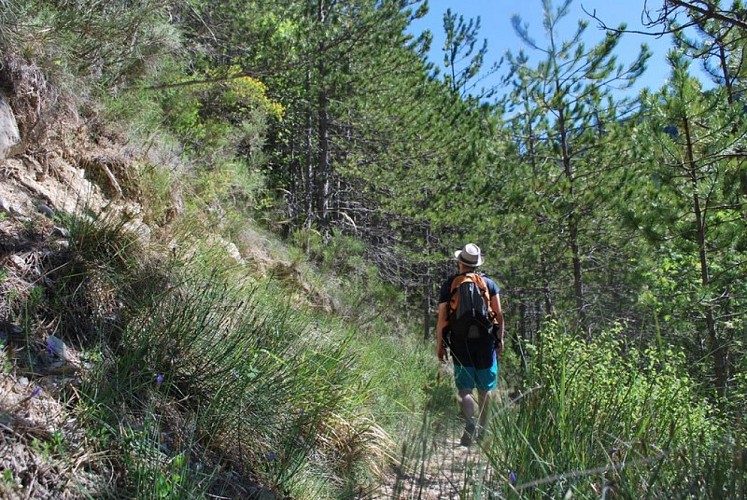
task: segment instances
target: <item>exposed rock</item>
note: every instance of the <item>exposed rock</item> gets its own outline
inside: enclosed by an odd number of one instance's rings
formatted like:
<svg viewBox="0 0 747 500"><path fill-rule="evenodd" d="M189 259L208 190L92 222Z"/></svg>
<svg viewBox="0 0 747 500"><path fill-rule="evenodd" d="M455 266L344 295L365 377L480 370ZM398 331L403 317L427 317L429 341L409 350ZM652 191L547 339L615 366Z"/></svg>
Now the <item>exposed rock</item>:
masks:
<svg viewBox="0 0 747 500"><path fill-rule="evenodd" d="M0 321L0 338L7 340L14 338L22 338L23 330L20 326L6 321Z"/></svg>
<svg viewBox="0 0 747 500"><path fill-rule="evenodd" d="M45 204L42 203L37 206L38 211L43 214L51 218L55 217L54 216L54 210L53 210Z"/></svg>
<svg viewBox="0 0 747 500"><path fill-rule="evenodd" d="M138 236L142 242L146 243L150 240L152 232L151 228L145 223L141 220L137 219L131 221L124 225L124 229L129 232L133 234Z"/></svg>
<svg viewBox="0 0 747 500"><path fill-rule="evenodd" d="M118 199L123 197L123 190L114 172L126 172L127 168L127 164L120 158L103 154L96 154L82 157L78 159L79 166L89 174L94 183L98 185L109 198Z"/></svg>
<svg viewBox="0 0 747 500"><path fill-rule="evenodd" d="M51 334L47 336L47 344L48 350L50 355L58 357L62 359L66 359L66 351L67 349L65 343L59 338Z"/></svg>
<svg viewBox="0 0 747 500"><path fill-rule="evenodd" d="M4 197L0 195L0 210L9 214L12 214L12 208L10 204Z"/></svg>
<svg viewBox="0 0 747 500"><path fill-rule="evenodd" d="M266 488L258 487L254 487L247 490L248 498L260 500L275 500L277 497L273 492Z"/></svg>
<svg viewBox="0 0 747 500"><path fill-rule="evenodd" d="M33 175L38 182L43 182L46 178L48 169L42 165L39 161L32 157L27 155L22 156L23 163L27 166L30 175Z"/></svg>
<svg viewBox="0 0 747 500"><path fill-rule="evenodd" d="M69 231L65 228L57 226L54 226L51 233L52 236L61 238L66 239L70 237L70 235Z"/></svg>
<svg viewBox="0 0 747 500"><path fill-rule="evenodd" d="M0 160L23 154L24 149L15 117L12 111L4 96L0 95Z"/></svg>
<svg viewBox="0 0 747 500"><path fill-rule="evenodd" d="M69 249L70 245L70 244L68 240L59 240L52 242L51 247L55 250L59 251L63 251Z"/></svg>
<svg viewBox="0 0 747 500"><path fill-rule="evenodd" d="M244 264L245 262L238 249L235 244L223 238L219 235L208 235L203 241L204 247L216 250L220 249L224 251L226 255L238 264ZM197 243L185 251L184 258L190 259L196 255L201 251ZM173 252L177 251L177 247L172 247Z"/></svg>

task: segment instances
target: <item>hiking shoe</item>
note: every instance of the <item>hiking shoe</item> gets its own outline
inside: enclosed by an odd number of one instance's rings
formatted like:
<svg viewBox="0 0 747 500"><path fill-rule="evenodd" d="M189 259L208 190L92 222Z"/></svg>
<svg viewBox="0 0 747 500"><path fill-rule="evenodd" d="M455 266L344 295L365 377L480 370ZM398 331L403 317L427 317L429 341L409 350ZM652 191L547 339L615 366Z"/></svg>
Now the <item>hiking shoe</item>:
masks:
<svg viewBox="0 0 747 500"><path fill-rule="evenodd" d="M460 445L462 446L469 447L472 443L473 439L475 436L475 425L471 423L465 424L465 429L462 436L460 440Z"/></svg>

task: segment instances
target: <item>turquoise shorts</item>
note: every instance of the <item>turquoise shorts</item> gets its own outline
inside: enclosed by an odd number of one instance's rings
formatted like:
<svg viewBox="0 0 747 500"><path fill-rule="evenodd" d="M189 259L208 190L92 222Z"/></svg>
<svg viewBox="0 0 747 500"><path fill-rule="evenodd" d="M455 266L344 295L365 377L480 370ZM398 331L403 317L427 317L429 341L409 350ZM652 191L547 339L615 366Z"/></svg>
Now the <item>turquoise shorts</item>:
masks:
<svg viewBox="0 0 747 500"><path fill-rule="evenodd" d="M492 366L484 369L478 369L471 367L455 364L454 367L455 382L458 390L471 390L476 387L479 391L490 391L496 388L497 384L498 366L498 362L494 359Z"/></svg>

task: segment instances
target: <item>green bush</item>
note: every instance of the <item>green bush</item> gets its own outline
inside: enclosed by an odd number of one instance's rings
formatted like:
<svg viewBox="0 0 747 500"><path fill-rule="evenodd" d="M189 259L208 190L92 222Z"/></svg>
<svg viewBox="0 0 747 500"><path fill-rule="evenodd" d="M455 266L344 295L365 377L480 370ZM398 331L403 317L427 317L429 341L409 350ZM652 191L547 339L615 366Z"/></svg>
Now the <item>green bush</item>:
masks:
<svg viewBox="0 0 747 500"><path fill-rule="evenodd" d="M242 74L238 67L212 69L176 77L178 81L172 84L156 85L154 89L160 101L165 123L177 134L195 159L201 159L207 164L217 161L226 161L240 155L254 168L264 165L266 158L263 150L269 122L282 120L283 108L267 96L267 87L259 80Z"/></svg>
<svg viewBox="0 0 747 500"><path fill-rule="evenodd" d="M684 355L672 349L638 348L626 344L620 328L589 342L563 331L557 323L542 331L542 346L529 368L527 391L516 406L503 408L492 423L493 438L485 443L490 462L504 479L510 470L516 474L518 485L510 486L504 481L492 486L505 492L518 491L523 495L559 497L570 493L584 497L601 495L604 490L621 492L632 497L671 492L678 496L688 492L714 498L735 490L735 475L720 485L718 495L710 478L729 475L712 467L723 467L730 439L717 410L706 400L698 396L698 387L688 374Z"/></svg>

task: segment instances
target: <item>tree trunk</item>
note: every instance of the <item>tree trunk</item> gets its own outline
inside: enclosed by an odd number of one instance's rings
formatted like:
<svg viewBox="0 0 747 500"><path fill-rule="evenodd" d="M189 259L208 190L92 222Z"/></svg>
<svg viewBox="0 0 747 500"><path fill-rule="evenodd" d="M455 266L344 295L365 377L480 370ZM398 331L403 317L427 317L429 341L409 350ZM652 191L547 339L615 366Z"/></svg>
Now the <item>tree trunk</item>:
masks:
<svg viewBox="0 0 747 500"><path fill-rule="evenodd" d="M317 128L317 168L315 198L316 214L323 233L327 235L329 231L329 203L331 168L329 145L329 100L326 87L327 70L323 56L324 50L324 43L320 41L318 49L318 61L317 65L318 75L317 110L318 115ZM324 0L318 0L317 22L322 28L326 23L326 11Z"/></svg>
<svg viewBox="0 0 747 500"><path fill-rule="evenodd" d="M567 199L570 209L566 217L568 232L568 245L571 252L574 287L574 297L577 316L577 328L585 332L586 336L590 341L590 332L588 328L585 307L584 294L583 273L579 242L578 216L575 195L575 176L571 158L568 151L568 144L564 110L559 110L558 122L560 133L560 142L563 166L565 177L568 183Z"/></svg>
<svg viewBox="0 0 747 500"><path fill-rule="evenodd" d="M304 185L303 201L306 220L304 226L309 227L312 223L314 218L313 195L315 183L314 180L314 159L313 155L314 145L314 130L312 110L307 107L306 116L306 124L305 137L306 141L305 148L305 173L303 181ZM311 95L311 82L312 76L310 71L307 71L306 77L306 94Z"/></svg>
<svg viewBox="0 0 747 500"><path fill-rule="evenodd" d="M544 284L543 296L544 300L544 310L545 316L551 317L554 316L554 310L553 301L551 293L550 281L549 276L550 276L544 254L541 254L541 265L542 273Z"/></svg>
<svg viewBox="0 0 747 500"><path fill-rule="evenodd" d="M323 232L326 234L329 230L329 209L331 166L329 147L329 123L328 100L327 94L324 89L320 89L318 96L318 105L317 142L318 146L317 173L316 179L317 183L315 191L316 200L316 214ZM320 63L320 70L322 70L324 65Z"/></svg>
<svg viewBox="0 0 747 500"><path fill-rule="evenodd" d="M734 101L733 88L733 82L729 71L726 51L721 37L717 37L715 41L718 47L719 55L718 53L719 63L724 81L724 85L727 95L727 102L732 105Z"/></svg>
<svg viewBox="0 0 747 500"><path fill-rule="evenodd" d="M701 205L698 189L698 170L694 158L691 134L689 126L689 120L685 119L683 123L687 144L687 163L685 167L688 173L692 188L693 211L695 216L696 232L700 270L701 284L704 290L708 290L710 284L709 265L706 244L706 232L705 213ZM717 332L713 305L711 298L707 296L704 308L704 312L709 349L713 358L714 380L718 396L724 397L727 381L727 369L725 361L727 357L726 348L720 340Z"/></svg>
<svg viewBox="0 0 747 500"><path fill-rule="evenodd" d="M582 265L578 241L578 228L575 213L575 205L568 217L569 244L572 254L572 262L574 283L575 306L577 311L578 327L585 332L588 340L590 340L590 330L588 327L585 308L584 293L584 288L582 270Z"/></svg>
<svg viewBox="0 0 747 500"><path fill-rule="evenodd" d="M430 336L431 303L432 285L432 280L430 268L430 262L428 258L430 254L430 227L426 222L425 229L425 249L426 257L424 283L424 322L424 340L428 340Z"/></svg>

